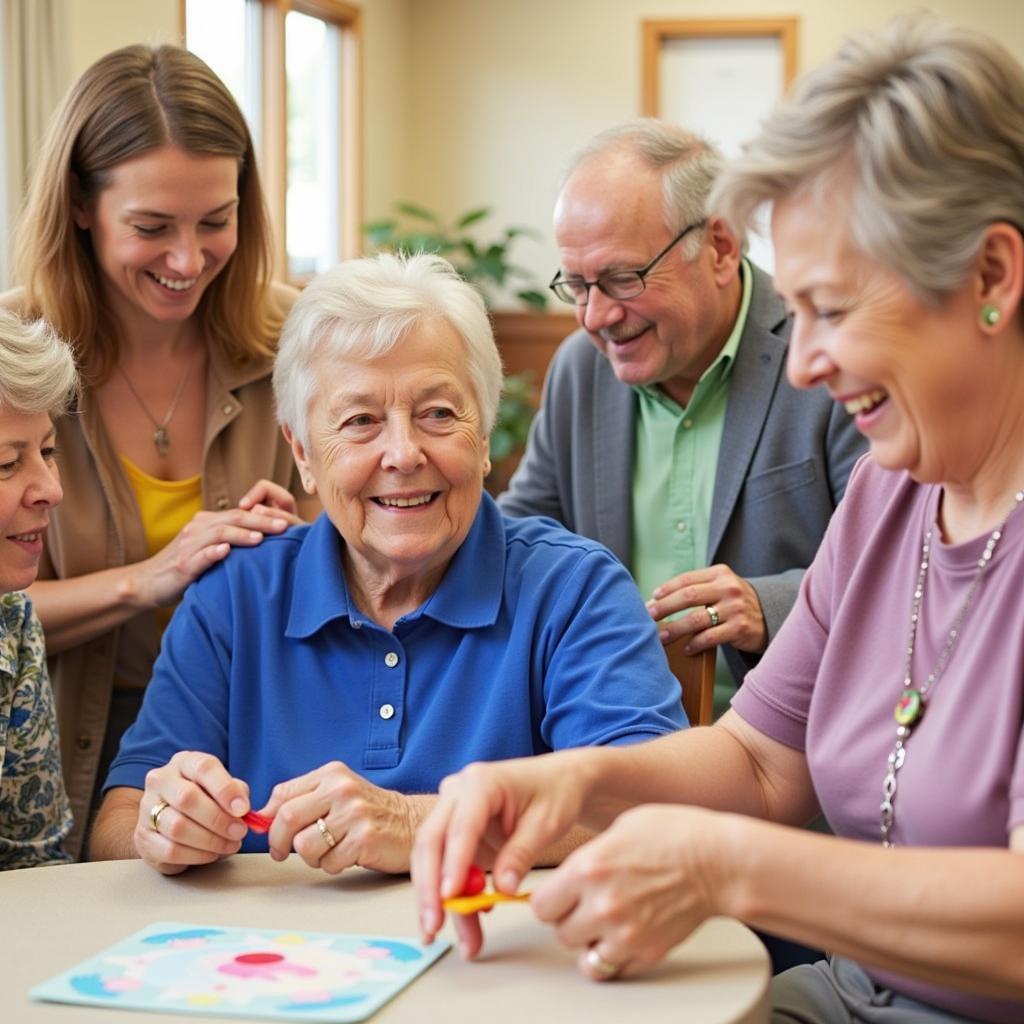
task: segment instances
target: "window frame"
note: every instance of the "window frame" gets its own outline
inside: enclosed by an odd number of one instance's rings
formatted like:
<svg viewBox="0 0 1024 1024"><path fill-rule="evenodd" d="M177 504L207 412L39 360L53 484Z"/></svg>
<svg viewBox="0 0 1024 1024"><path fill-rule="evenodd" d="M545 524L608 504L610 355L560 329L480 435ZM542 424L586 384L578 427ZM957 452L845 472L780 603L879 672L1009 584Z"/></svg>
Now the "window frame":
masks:
<svg viewBox="0 0 1024 1024"><path fill-rule="evenodd" d="M339 81L338 128L340 183L337 246L342 259L357 256L361 250L362 188L362 8L345 0L258 0L261 8L261 124L255 134L261 177L273 235L274 277L301 286L315 275L289 275L286 224L287 202L287 83L285 37L285 18L291 10L329 23L337 28ZM186 44L186 0L179 0L179 23L181 46Z"/></svg>

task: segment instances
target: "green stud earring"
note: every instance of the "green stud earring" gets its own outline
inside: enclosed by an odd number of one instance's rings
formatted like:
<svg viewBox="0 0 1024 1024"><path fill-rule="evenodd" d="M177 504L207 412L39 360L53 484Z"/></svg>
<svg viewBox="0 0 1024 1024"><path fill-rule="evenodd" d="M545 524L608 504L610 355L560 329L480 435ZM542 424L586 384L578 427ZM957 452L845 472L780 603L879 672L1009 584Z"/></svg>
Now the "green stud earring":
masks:
<svg viewBox="0 0 1024 1024"><path fill-rule="evenodd" d="M993 304L989 303L982 307L980 315L982 324L989 327L992 327L998 324L1001 318L1001 312L999 308Z"/></svg>

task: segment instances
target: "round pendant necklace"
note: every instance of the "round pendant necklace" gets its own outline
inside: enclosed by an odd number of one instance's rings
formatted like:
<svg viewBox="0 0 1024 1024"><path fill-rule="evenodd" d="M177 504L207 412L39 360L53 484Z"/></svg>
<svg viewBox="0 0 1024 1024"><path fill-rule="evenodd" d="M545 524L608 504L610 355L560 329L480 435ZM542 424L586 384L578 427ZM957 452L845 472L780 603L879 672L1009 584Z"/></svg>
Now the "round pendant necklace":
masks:
<svg viewBox="0 0 1024 1024"><path fill-rule="evenodd" d="M993 557L1007 521L1024 499L1024 488L1016 493L1013 506L988 538L969 589L959 609L934 668L920 687L914 687L911 678L913 656L923 594L930 562L931 548L935 527L928 527L922 546L919 574L914 592L905 664L903 691L893 713L897 726L895 744L887 759L888 769L883 782L883 798L880 807L880 830L882 845L888 849L894 845L891 840L894 817L894 802L897 785L897 775L906 758L906 742L923 715L932 690L945 667L958 637L966 614L979 588L981 580Z"/></svg>

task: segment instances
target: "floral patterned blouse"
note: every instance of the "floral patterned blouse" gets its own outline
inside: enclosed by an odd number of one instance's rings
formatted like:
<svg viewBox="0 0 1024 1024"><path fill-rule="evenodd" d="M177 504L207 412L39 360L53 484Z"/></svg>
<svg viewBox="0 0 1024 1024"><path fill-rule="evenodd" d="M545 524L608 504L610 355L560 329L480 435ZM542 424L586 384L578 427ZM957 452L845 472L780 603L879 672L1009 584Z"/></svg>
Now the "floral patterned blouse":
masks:
<svg viewBox="0 0 1024 1024"><path fill-rule="evenodd" d="M53 699L46 664L43 631L26 594L18 592L0 595L0 870L69 860L62 843L73 823L63 781Z"/></svg>

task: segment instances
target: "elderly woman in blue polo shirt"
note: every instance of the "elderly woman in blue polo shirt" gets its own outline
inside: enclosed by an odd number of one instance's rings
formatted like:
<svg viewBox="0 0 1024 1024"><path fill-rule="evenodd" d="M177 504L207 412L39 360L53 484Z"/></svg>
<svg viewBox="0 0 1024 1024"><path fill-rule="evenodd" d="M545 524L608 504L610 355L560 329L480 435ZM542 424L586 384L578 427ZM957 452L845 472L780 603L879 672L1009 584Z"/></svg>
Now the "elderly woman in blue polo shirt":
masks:
<svg viewBox="0 0 1024 1024"><path fill-rule="evenodd" d="M483 491L502 368L480 297L438 256L382 257L345 262L314 281L296 303L285 325L273 376L279 415L307 491L320 497L325 511L316 522L233 553L190 588L168 631L140 717L124 738L91 839L93 858L140 856L166 875L237 852L267 850L281 860L294 848L307 863L333 873L355 864L386 871L408 871L412 837L442 777L475 760L495 760L584 745L633 743L683 726L678 690L636 587L622 566L603 548L543 519L508 520ZM255 834L241 818L252 808L274 820L267 835Z"/></svg>

